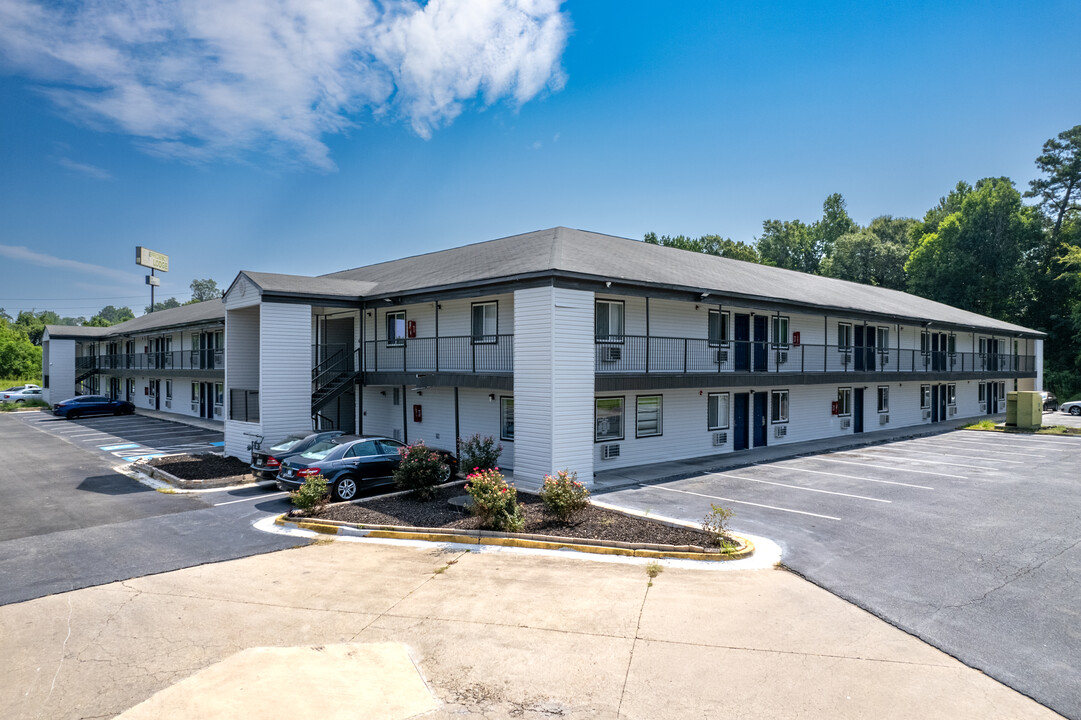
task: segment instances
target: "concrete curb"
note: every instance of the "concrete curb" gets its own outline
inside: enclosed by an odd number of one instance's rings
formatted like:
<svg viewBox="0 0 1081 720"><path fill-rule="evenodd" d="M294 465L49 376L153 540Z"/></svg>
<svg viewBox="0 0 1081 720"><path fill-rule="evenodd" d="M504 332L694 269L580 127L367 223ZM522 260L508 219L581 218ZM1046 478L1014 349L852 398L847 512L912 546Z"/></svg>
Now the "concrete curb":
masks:
<svg viewBox="0 0 1081 720"><path fill-rule="evenodd" d="M237 489L275 484L274 481L255 481L244 483L237 483L231 482L232 478L204 480L189 480L180 478L149 464L146 460L140 459L131 464L140 472L164 483L179 491L191 491L195 492L209 490Z"/></svg>
<svg viewBox="0 0 1081 720"><path fill-rule="evenodd" d="M113 467L115 471L130 477L155 490L170 494L183 494L223 492L241 489L275 486L275 481L264 481L244 484L213 487L207 487L200 489L188 489L178 488L166 481L144 472L150 466L136 462Z"/></svg>
<svg viewBox="0 0 1081 720"><path fill-rule="evenodd" d="M736 536L741 545L738 550L725 554L708 552L698 546L674 546L639 543L627 543L531 534L513 534L480 530L439 529L398 526L371 525L338 521L293 519L280 514L273 522L278 526L292 525L298 528L328 535L347 535L375 538L425 541L430 542L501 546L549 550L570 550L586 553L640 557L716 561L741 560L754 554L754 545L750 540Z"/></svg>

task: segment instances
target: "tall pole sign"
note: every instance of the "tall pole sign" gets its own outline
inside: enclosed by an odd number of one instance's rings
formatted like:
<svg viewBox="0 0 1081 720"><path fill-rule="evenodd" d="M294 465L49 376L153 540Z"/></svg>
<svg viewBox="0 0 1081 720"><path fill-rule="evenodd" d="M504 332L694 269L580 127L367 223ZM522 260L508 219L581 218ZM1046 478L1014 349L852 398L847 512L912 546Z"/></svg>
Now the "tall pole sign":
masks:
<svg viewBox="0 0 1081 720"><path fill-rule="evenodd" d="M136 246L136 264L145 267L150 268L150 275L145 276L146 284L150 286L151 292L151 297L150 312L154 311L154 291L155 287L160 286L160 279L154 275L155 271L159 270L163 272L168 272L169 268L169 259L167 255L150 250L141 246Z"/></svg>

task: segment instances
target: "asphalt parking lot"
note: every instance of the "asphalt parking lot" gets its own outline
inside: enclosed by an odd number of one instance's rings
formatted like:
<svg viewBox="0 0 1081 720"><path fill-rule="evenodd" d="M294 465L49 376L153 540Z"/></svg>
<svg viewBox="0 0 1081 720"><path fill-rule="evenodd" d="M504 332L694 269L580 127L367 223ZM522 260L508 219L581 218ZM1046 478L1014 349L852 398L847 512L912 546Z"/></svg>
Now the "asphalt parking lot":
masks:
<svg viewBox="0 0 1081 720"><path fill-rule="evenodd" d="M619 506L699 523L714 502L734 510L733 529L772 538L784 547L784 564L814 582L927 641L1066 716L1081 719L1077 671L1081 664L1081 593L1076 568L1081 566L1081 438L954 431L937 435L761 464L654 485L638 485L606 493L598 499Z"/></svg>
<svg viewBox="0 0 1081 720"><path fill-rule="evenodd" d="M118 462L131 462L140 458L159 457L166 454L220 451L224 444L223 431L215 431L181 423L136 414L124 416L92 416L69 421L44 412L18 413L18 418L38 429L68 441L83 449L98 453Z"/></svg>

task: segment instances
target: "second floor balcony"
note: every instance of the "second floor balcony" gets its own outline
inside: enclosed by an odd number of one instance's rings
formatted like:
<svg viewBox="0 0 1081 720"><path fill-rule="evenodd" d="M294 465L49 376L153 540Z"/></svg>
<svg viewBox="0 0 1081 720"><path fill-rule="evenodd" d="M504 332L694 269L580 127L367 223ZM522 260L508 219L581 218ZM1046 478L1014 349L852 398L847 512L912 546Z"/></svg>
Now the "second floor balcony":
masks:
<svg viewBox="0 0 1081 720"><path fill-rule="evenodd" d="M368 372L394 372L508 374L513 373L513 346L514 336L510 334L494 335L431 337L368 341L364 342L363 369Z"/></svg>
<svg viewBox="0 0 1081 720"><path fill-rule="evenodd" d="M886 373L980 373L1004 375L1035 374L1035 356L1027 355L888 348L806 344L781 345L760 341L739 341L715 342L705 339L627 335L596 342L595 348L595 373L600 374L680 374L747 373L800 374L865 372Z"/></svg>
<svg viewBox="0 0 1081 720"><path fill-rule="evenodd" d="M176 372L188 370L209 371L224 371L224 349L201 349L143 353L130 353L89 356L76 358L76 370L81 371L110 371L114 370L135 371L169 371Z"/></svg>

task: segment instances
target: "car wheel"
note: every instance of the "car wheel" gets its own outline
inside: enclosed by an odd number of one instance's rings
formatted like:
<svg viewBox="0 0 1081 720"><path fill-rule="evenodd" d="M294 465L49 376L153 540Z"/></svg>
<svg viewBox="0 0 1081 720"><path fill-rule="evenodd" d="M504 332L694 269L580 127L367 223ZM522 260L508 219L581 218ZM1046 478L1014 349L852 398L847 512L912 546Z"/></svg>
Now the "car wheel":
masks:
<svg viewBox="0 0 1081 720"><path fill-rule="evenodd" d="M25 400L21 398L14 400L15 404L23 403L24 401Z"/></svg>
<svg viewBox="0 0 1081 720"><path fill-rule="evenodd" d="M451 466L447 463L444 463L440 472L439 477L439 482L440 484L448 482L451 478L452 472Z"/></svg>
<svg viewBox="0 0 1081 720"><path fill-rule="evenodd" d="M356 497L358 490L357 482L351 476L344 476L335 483L333 493L334 497L336 501L349 501Z"/></svg>
<svg viewBox="0 0 1081 720"><path fill-rule="evenodd" d="M78 411L72 411L67 414L66 419L70 420L74 420L78 418L80 416L79 415Z"/></svg>
<svg viewBox="0 0 1081 720"><path fill-rule="evenodd" d="M1075 406L1070 408L1070 414L1074 416L1081 416L1081 406Z"/></svg>

